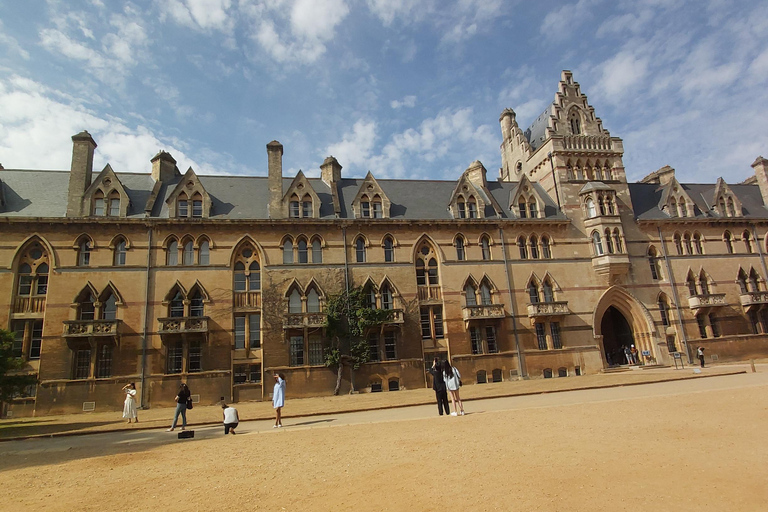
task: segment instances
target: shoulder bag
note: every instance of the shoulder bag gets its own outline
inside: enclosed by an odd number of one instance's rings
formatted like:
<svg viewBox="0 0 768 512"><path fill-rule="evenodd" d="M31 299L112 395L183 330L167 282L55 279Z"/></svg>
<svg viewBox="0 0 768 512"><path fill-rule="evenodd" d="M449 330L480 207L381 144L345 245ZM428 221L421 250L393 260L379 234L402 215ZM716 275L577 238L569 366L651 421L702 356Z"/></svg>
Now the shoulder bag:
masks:
<svg viewBox="0 0 768 512"><path fill-rule="evenodd" d="M186 408L189 410L193 409L193 403L191 397L186 400Z"/></svg>

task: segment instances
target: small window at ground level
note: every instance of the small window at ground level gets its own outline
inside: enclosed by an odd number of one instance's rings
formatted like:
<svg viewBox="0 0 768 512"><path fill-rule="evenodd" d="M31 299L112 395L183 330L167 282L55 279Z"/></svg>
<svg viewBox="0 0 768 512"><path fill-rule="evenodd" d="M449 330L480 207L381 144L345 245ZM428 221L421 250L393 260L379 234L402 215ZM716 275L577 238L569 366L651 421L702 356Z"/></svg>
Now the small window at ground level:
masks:
<svg viewBox="0 0 768 512"><path fill-rule="evenodd" d="M485 370L479 370L476 375L476 379L478 384L482 384L487 383L487 375Z"/></svg>
<svg viewBox="0 0 768 512"><path fill-rule="evenodd" d="M501 382L502 380L502 370L500 369L494 369L492 372L492 382Z"/></svg>
<svg viewBox="0 0 768 512"><path fill-rule="evenodd" d="M553 374L552 369L551 369L548 368L543 370L543 374L544 378L552 378L553 376Z"/></svg>
<svg viewBox="0 0 768 512"><path fill-rule="evenodd" d="M398 391L400 388L398 379L390 379L389 382L389 391Z"/></svg>
<svg viewBox="0 0 768 512"><path fill-rule="evenodd" d="M382 390L382 385L381 381L373 381L370 386L371 388L371 392L381 392Z"/></svg>
<svg viewBox="0 0 768 512"><path fill-rule="evenodd" d="M558 371L558 377L566 377L568 376L568 372L567 368L559 368Z"/></svg>
<svg viewBox="0 0 768 512"><path fill-rule="evenodd" d="M578 376L582 375L580 366L576 366L574 369L574 372L576 376Z"/></svg>

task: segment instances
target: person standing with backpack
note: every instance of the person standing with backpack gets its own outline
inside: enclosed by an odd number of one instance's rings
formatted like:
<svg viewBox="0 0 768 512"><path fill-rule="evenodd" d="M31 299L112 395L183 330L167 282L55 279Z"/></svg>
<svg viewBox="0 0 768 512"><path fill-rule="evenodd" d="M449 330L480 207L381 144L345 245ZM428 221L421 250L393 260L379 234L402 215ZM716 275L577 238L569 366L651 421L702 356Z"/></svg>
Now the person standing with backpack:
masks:
<svg viewBox="0 0 768 512"><path fill-rule="evenodd" d="M450 364L449 360L445 360L443 364L443 377L447 390L450 392L453 405L454 412L451 413L451 416L465 415L464 414L463 404L460 397L459 389L462 384L460 374L458 370Z"/></svg>

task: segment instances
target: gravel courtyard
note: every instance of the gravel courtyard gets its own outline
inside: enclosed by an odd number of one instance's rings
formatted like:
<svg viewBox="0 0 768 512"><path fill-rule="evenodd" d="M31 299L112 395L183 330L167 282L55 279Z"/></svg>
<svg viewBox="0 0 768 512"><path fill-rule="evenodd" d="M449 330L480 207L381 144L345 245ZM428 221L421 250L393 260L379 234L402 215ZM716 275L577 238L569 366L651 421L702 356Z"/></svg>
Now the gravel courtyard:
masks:
<svg viewBox="0 0 768 512"><path fill-rule="evenodd" d="M683 381L467 402L465 417L437 417L434 405L294 419L275 431L268 421L243 422L238 435L225 437L218 427L199 428L194 440L180 441L162 429L0 443L1 509L61 511L150 510L455 510L756 511L768 508L768 452L765 441L768 418L768 372Z"/></svg>

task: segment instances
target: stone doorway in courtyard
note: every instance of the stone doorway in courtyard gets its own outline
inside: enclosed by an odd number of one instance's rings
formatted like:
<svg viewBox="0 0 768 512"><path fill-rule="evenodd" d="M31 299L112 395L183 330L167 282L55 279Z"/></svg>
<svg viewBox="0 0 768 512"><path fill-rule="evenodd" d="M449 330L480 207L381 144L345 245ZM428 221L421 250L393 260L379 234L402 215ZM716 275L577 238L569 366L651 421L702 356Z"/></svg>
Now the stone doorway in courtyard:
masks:
<svg viewBox="0 0 768 512"><path fill-rule="evenodd" d="M609 367L628 364L625 354L624 347L630 348L635 342L630 324L624 316L617 308L610 306L605 312L602 318L601 325L601 331L603 335L603 345L606 362Z"/></svg>

